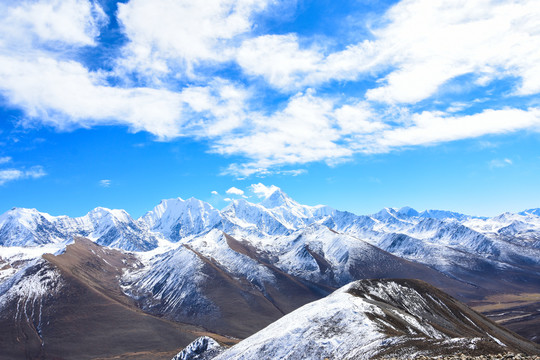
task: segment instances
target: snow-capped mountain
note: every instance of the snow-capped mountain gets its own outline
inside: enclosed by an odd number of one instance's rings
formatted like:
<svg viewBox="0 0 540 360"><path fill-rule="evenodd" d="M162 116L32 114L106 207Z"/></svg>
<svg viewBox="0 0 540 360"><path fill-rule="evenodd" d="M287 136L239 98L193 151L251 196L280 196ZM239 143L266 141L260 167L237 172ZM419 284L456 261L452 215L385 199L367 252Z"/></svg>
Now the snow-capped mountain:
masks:
<svg viewBox="0 0 540 360"><path fill-rule="evenodd" d="M534 209L530 209L520 212L519 215L533 215L540 216L540 208L536 208Z"/></svg>
<svg viewBox="0 0 540 360"><path fill-rule="evenodd" d="M306 226L312 223L314 219L319 219L325 216L330 216L335 210L327 206L320 205L316 206L308 206L299 204L278 188L263 200L260 205L268 209L275 218L289 229L298 229Z"/></svg>
<svg viewBox="0 0 540 360"><path fill-rule="evenodd" d="M356 279L405 277L425 280L465 301L476 301L492 294L524 292L538 293L540 280L540 217L534 208L515 215L507 213L493 218L484 218L437 210L417 211L411 208L386 208L373 215L358 215L324 206L301 205L277 188L259 203L252 203L244 199L234 200L221 211L195 198L165 200L136 221L125 210L94 209L83 217L52 216L33 209L13 209L0 216L0 294L7 294L17 283L18 289L31 289L33 283L26 270L40 261L44 253L61 254L74 237L83 236L97 244L133 253L138 265L126 267L114 278L116 297L125 297L143 311L170 320L202 326L207 329L239 338L244 338L304 304L318 299Z"/></svg>
<svg viewBox="0 0 540 360"><path fill-rule="evenodd" d="M161 201L155 208L144 215L140 220L148 225L151 230L162 234L168 239L175 242L192 235L200 234L208 231L216 227L220 226L222 218L220 212L207 203L193 198L186 200L179 198Z"/></svg>
<svg viewBox="0 0 540 360"><path fill-rule="evenodd" d="M150 232L145 222L133 219L125 210L114 210L98 207L84 216L73 218L66 216L52 216L48 214L39 212L35 209L29 209L15 208L0 216L0 246L34 246L64 242L72 239L76 236L83 236L91 239L99 244L129 251L145 251L157 247L161 234Z"/></svg>
<svg viewBox="0 0 540 360"><path fill-rule="evenodd" d="M232 201L230 205L225 208L221 213L225 220L222 229L228 232L233 233L237 230L241 229L241 231L255 236L260 235L264 236L271 235L286 235L293 231L295 227L288 227L289 224L281 222L272 211L259 204L253 204L243 199Z"/></svg>
<svg viewBox="0 0 540 360"><path fill-rule="evenodd" d="M228 359L249 360L266 358L279 359L360 359L385 358L414 358L422 355L431 357L458 354L481 355L494 354L511 351L532 354L540 354L540 347L523 340L512 333L487 320L463 304L425 283L415 280L361 280L347 285L325 298L306 305L283 317L255 334L226 350L217 345L209 349L214 352L222 351L219 355L215 356L200 351L198 355L206 359L224 360ZM197 341L185 350L195 347Z"/></svg>
<svg viewBox="0 0 540 360"><path fill-rule="evenodd" d="M442 210L425 210L421 212L416 216L427 218L440 219L440 220L447 219L455 219L459 221L463 221L476 218L481 219L485 219L485 218L474 216L467 215L455 212Z"/></svg>
<svg viewBox="0 0 540 360"><path fill-rule="evenodd" d="M172 360L207 360L213 358L226 349L225 347L221 345L213 339L207 336L202 336L191 343L174 357L173 356Z"/></svg>
<svg viewBox="0 0 540 360"><path fill-rule="evenodd" d="M476 291L472 286L460 283L428 267L403 260L352 236L335 232L322 225L316 223L285 236L236 238L215 228L204 235L194 237L163 253L146 255L142 267L125 273L122 284L124 291L135 299L145 311L179 321L204 325L216 332L226 325L230 335L242 337L302 305L318 298L355 279L401 277L420 278L445 288L460 288L464 293ZM236 323L240 315L242 324Z"/></svg>
<svg viewBox="0 0 540 360"><path fill-rule="evenodd" d="M398 209L386 208L371 216L361 216L323 206L308 206L297 203L278 188L258 204L251 203L243 199L236 200L221 211L202 201L192 198L185 200L180 198L164 200L138 220L134 220L123 210L111 210L103 208L96 208L83 217L52 216L33 209L13 209L0 216L0 246L33 246L64 241L75 236L86 236L100 244L126 250L141 251L155 249L162 237L174 243L205 234L213 229L218 229L230 234L257 237L288 236L315 223L327 226L333 230L355 236L378 246L387 240L389 234L402 234L424 242L447 246L457 250L497 259L502 256L508 258L507 253L523 255L532 247L536 247L540 228L540 218L538 209L527 210L518 214L506 213L493 218L481 218L440 210L428 210L420 212L408 207Z"/></svg>
<svg viewBox="0 0 540 360"><path fill-rule="evenodd" d="M65 235L59 231L55 225L55 218L47 214L38 212L36 209L13 208L0 216L0 245L5 246L33 246L50 243L61 242Z"/></svg>
<svg viewBox="0 0 540 360"><path fill-rule="evenodd" d="M222 232L249 243L257 252L271 254L269 263L286 272L310 281L321 281L326 275L325 285L340 286L354 278L350 271L351 265L345 261L339 262L333 254L340 254L342 260L354 252L361 252L362 244L368 243L402 258L426 265L461 281L474 283L480 269L487 271L495 278L508 273L508 268L520 274L522 282L529 282L540 275L537 267L540 263L540 219L535 208L515 215L507 213L493 218L481 218L440 210L417 211L409 207L399 208L386 208L371 216L361 216L323 206L308 206L299 204L275 186L273 191L257 205L244 199L235 200L221 211L202 201L192 198L185 200L180 198L165 200L138 220L134 220L125 211L97 208L83 217L51 216L32 209L14 209L0 216L0 244L7 246L37 246L41 244L66 242L74 236L86 236L99 244L130 251L145 251L156 249L158 253L164 253L173 243L190 246L211 259L228 259L231 249L209 240ZM353 239L336 243L331 241L303 244L303 239L309 238L318 225L364 241L360 243ZM321 276L320 265L327 269ZM227 263L227 271L234 267ZM179 248L175 251L186 251Z"/></svg>

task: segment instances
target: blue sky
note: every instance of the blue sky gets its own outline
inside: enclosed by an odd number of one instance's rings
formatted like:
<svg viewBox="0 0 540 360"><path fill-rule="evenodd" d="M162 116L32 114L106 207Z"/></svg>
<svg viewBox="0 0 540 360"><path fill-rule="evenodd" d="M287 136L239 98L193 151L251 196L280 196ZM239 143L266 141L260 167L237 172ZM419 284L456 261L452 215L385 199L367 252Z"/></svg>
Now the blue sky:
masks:
<svg viewBox="0 0 540 360"><path fill-rule="evenodd" d="M314 205L320 203L361 214L373 213L384 207L436 208L488 216L540 206L540 50L540 4L536 1L340 1L210 0L205 2L157 0L101 1L83 0L5 1L0 4L0 213L14 207L30 207L54 214L82 215L97 206L125 209L137 218L164 198L193 196L222 209L228 200L244 196L256 201L253 184L275 184L301 203Z"/></svg>

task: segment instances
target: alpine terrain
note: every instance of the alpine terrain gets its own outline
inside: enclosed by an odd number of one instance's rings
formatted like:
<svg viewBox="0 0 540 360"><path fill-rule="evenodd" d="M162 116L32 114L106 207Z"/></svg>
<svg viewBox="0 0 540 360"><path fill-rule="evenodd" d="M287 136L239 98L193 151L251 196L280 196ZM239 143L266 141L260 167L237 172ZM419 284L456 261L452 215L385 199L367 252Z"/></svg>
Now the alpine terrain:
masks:
<svg viewBox="0 0 540 360"><path fill-rule="evenodd" d="M81 217L53 216L31 209L14 208L0 216L0 352L5 359L36 358L92 359L97 358L171 358L199 336L209 336L189 346L193 349L210 348L216 350L250 337L218 356L232 358L246 346L258 356L263 349L249 343L254 337L264 349L292 347L304 331L314 336L312 345L298 345L298 352L317 347L322 352L342 344L339 357L396 355L399 347L406 353L436 354L442 343L453 349L498 352L506 348L529 353L536 351L534 345L494 324L452 298L464 302L500 324L530 340L540 342L540 210L533 209L514 214L506 213L490 219L437 210L416 211L410 208L386 208L373 215L358 215L324 206L306 206L295 201L278 188L257 204L236 199L221 211L198 199L166 199L137 220L124 211L98 208ZM273 328L291 329L290 337L277 339ZM331 335L329 344L321 345L318 335L323 329ZM361 336L374 340L364 344L351 343L348 338ZM399 279L417 280L359 281L363 279Z"/></svg>
<svg viewBox="0 0 540 360"><path fill-rule="evenodd" d="M337 359L412 358L420 356L477 355L511 352L530 354L540 354L540 346L525 340L490 321L453 298L422 281L397 279L393 280L360 280L346 285L325 298L303 306L229 349L206 337L201 337L177 355L176 359L291 359Z"/></svg>

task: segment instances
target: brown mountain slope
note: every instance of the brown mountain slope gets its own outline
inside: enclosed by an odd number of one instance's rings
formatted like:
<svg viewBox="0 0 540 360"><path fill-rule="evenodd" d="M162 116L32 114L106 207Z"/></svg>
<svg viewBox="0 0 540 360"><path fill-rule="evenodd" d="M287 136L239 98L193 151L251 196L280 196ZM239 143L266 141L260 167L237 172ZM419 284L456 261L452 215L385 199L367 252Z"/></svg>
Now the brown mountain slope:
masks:
<svg viewBox="0 0 540 360"><path fill-rule="evenodd" d="M476 289L470 285L456 281L426 266L402 259L357 239L353 240L362 251L351 251L346 264L334 265L330 264L329 256L320 249L311 249L307 243L299 245L297 250L289 250L304 258L298 263L307 263L311 258L318 268L308 274L300 269L295 276L293 271L281 268L275 253L258 248L248 241L236 238L225 233L220 233L221 246L230 252L226 257L214 258L208 248L212 249L218 245L210 243L211 237L205 242L184 245L161 257L163 261L150 268L134 282L125 283L142 309L155 315L186 323L203 326L212 331L240 338L245 338L306 303L320 299L350 281L365 278L392 278L404 276L423 279L447 290L473 293ZM180 267L197 261L203 265L196 271L201 280L195 286L195 281L187 280L185 275L178 276L173 273ZM249 272L231 272L231 262L255 265L267 274L266 278L257 277ZM326 229L323 234L331 233L336 237L341 235ZM197 298L193 296L194 288L201 291ZM202 298L209 302L203 304L193 301ZM184 254L179 262L175 255Z"/></svg>
<svg viewBox="0 0 540 360"><path fill-rule="evenodd" d="M146 314L137 308L131 299L122 294L117 278L125 266L138 266L135 258L117 251L103 248L86 239L78 238L74 244L68 246L64 254L57 256L45 254L43 261L28 269L24 277L34 274L35 278L42 282L48 283L48 292L39 296L13 296L0 315L0 359L161 359L170 359L178 350L200 335L207 333L203 328L173 322ZM223 341L230 341L217 335Z"/></svg>
<svg viewBox="0 0 540 360"><path fill-rule="evenodd" d="M148 309L141 303L142 307L154 314L187 323L203 325L212 331L221 333L240 338L245 338L289 312L304 304L318 299L326 295L334 289L317 286L293 277L275 268L269 269L277 280L275 284L266 284L263 291L245 278L234 276L213 259L205 256L187 245L183 248L194 253L204 264L201 270L205 280L201 287L202 294L212 302L212 309L200 308L188 303L178 305L187 311L164 310L161 304ZM151 297L145 300L153 302L153 298Z"/></svg>

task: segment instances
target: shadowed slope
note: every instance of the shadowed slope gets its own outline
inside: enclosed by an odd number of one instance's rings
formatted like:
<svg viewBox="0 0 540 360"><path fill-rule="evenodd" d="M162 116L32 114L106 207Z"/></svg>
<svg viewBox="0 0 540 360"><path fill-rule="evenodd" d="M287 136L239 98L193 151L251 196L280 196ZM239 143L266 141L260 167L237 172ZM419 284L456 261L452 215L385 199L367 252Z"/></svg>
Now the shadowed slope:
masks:
<svg viewBox="0 0 540 360"><path fill-rule="evenodd" d="M86 239L78 238L74 244L68 246L64 254L57 256L45 255L43 260L26 270L26 274L21 278L20 289L37 285L25 285L29 280L46 283L46 291L42 293L31 292L13 294L1 313L0 322L0 347L6 359L38 358L49 359L93 359L98 358L169 359L177 352L179 347L206 333L202 328L175 323L146 314L135 307L133 301L122 293L118 281L123 267L138 265L135 258L115 250L103 248Z"/></svg>

